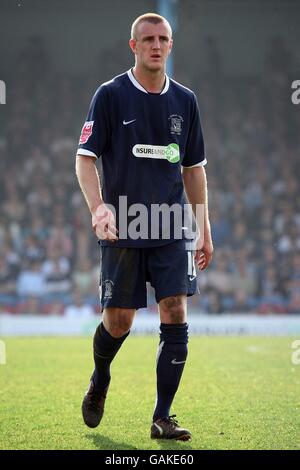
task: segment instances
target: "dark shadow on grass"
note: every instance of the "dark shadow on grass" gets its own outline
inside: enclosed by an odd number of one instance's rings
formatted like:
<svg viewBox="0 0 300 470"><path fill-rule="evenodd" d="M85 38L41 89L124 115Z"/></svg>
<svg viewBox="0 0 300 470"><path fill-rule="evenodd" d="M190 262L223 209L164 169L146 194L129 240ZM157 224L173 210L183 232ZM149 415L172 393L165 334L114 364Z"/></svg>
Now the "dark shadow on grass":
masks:
<svg viewBox="0 0 300 470"><path fill-rule="evenodd" d="M89 434L85 434L87 435L85 437L93 442L95 446L98 450L139 450L139 448L126 444L128 443L120 442L111 439L106 436L94 433L92 434L93 433Z"/></svg>
<svg viewBox="0 0 300 470"><path fill-rule="evenodd" d="M160 439L156 440L156 441L159 446L160 446L161 450L191 450L195 449L189 443L193 441L183 441L169 440L165 440Z"/></svg>
<svg viewBox="0 0 300 470"><path fill-rule="evenodd" d="M98 450L141 450L141 447L135 447L124 442L120 442L99 434L92 433L85 436L85 437L93 442L95 446ZM164 440L158 440L160 439L152 441L157 443L161 450L194 450L194 448L190 445L188 441Z"/></svg>

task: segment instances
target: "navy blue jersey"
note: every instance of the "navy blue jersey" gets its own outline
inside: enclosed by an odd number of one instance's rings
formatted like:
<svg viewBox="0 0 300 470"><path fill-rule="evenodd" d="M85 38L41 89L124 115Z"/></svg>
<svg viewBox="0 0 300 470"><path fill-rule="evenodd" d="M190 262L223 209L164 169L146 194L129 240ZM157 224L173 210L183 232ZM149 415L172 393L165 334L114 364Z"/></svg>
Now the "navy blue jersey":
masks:
<svg viewBox="0 0 300 470"><path fill-rule="evenodd" d="M93 97L85 124L80 138L78 154L101 158L101 184L104 203L113 205L116 210L117 226L119 230L119 196L127 196L127 209L134 204L144 204L150 211L151 205L169 205L186 203L181 172L181 166L188 167L205 165L204 144L197 101L193 92L166 76L165 84L161 93L149 93L136 80L131 70L100 86ZM172 231L169 240L161 236L151 239L151 229L149 233L137 239L121 239L113 243L114 246L131 247L148 247L170 243L174 238ZM113 245L108 241L102 241L102 245ZM149 214L149 222L151 226L151 218Z"/></svg>

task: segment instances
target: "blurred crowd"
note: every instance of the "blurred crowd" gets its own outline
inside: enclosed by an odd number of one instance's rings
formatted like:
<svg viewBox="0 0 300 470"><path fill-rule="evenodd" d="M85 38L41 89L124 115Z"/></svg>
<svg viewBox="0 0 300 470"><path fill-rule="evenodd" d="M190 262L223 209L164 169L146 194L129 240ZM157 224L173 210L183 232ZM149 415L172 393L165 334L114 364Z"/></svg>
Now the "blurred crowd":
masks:
<svg viewBox="0 0 300 470"><path fill-rule="evenodd" d="M298 155L300 146L300 111L291 102L291 84L295 62L281 38L274 39L270 44L261 76L237 77L225 75L216 42L211 37L207 42L207 60L203 69L189 75L175 63L175 78L196 91L199 101L206 143L210 214L215 250L213 262L207 271L198 273L200 295L190 298L190 308L199 313L300 313L300 168ZM19 56L14 75L6 78L9 85L4 119L1 107L0 150L0 313L63 314L70 316L92 316L99 311L99 246L91 228L91 218L78 185L75 173L75 157L78 139L91 96L101 82L129 68L130 64L115 60L97 77L66 77L56 73L41 38L32 38ZM149 310L156 309L153 292L149 287ZM115 57L113 51L105 57Z"/></svg>

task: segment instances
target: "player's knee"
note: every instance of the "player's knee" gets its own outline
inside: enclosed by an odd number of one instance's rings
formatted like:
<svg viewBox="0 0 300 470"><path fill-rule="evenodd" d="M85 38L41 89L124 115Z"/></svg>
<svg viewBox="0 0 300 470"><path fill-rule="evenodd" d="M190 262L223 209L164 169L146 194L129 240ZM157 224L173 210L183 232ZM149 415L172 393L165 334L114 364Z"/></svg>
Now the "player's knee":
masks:
<svg viewBox="0 0 300 470"><path fill-rule="evenodd" d="M131 327L133 322L134 312L129 311L128 309L124 310L120 309L109 309L109 312L105 312L104 317L104 323L106 328L112 337L118 338L124 335L129 331Z"/></svg>
<svg viewBox="0 0 300 470"><path fill-rule="evenodd" d="M119 325L114 324L110 325L109 332L111 336L115 338L119 338L126 334L130 329L130 328L129 324L125 324Z"/></svg>
<svg viewBox="0 0 300 470"><path fill-rule="evenodd" d="M160 311L161 319L162 323L171 323L177 324L186 322L186 307L185 302L182 296L172 296L162 300L159 305L160 307Z"/></svg>

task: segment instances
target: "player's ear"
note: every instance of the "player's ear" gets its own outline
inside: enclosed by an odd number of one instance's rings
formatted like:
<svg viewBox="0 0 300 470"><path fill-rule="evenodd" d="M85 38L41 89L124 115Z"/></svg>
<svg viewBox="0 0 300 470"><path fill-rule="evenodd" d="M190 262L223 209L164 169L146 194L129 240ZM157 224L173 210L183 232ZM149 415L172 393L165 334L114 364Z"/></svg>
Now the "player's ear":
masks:
<svg viewBox="0 0 300 470"><path fill-rule="evenodd" d="M132 38L129 41L129 45L131 49L134 54L136 53L136 40Z"/></svg>
<svg viewBox="0 0 300 470"><path fill-rule="evenodd" d="M172 49L173 43L173 39L171 38L169 43L169 47L168 54L170 54Z"/></svg>

